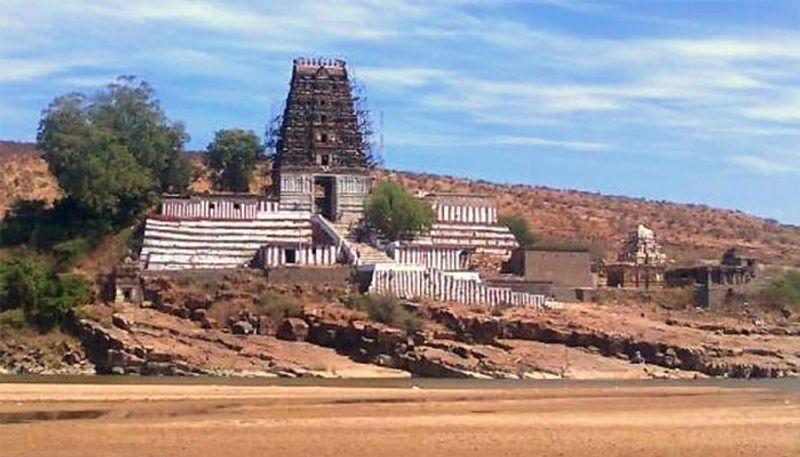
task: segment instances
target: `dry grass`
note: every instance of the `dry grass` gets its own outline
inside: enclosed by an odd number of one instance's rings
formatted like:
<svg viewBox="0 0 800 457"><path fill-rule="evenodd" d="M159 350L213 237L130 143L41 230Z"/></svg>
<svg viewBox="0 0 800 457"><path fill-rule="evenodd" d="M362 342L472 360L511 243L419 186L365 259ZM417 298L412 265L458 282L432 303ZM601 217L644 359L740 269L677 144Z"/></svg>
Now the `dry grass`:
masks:
<svg viewBox="0 0 800 457"><path fill-rule="evenodd" d="M642 222L655 230L668 255L678 263L691 262L701 259L718 259L724 250L732 246L738 246L763 261L800 266L800 227L784 225L737 211L712 208L702 205L682 204L578 191L523 185L503 185L443 176L402 172L382 171L375 174L376 179L383 181L395 181L412 190L488 194L496 199L501 214L519 214L524 216L535 234L545 239L569 239L581 241L604 253L606 258L615 258L616 251L630 229Z"/></svg>

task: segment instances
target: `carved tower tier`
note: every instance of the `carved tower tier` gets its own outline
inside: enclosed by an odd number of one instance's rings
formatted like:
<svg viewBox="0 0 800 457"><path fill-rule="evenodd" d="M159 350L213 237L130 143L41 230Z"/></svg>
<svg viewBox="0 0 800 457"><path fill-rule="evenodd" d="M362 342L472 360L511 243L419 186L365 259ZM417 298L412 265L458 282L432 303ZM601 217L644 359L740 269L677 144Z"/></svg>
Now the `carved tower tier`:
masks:
<svg viewBox="0 0 800 457"><path fill-rule="evenodd" d="M319 213L331 220L347 222L355 221L361 218L365 201L370 189L370 183L367 157L365 153L365 140L360 133L345 62L341 60L315 59L295 59L277 150L273 179L282 210L306 210Z"/></svg>

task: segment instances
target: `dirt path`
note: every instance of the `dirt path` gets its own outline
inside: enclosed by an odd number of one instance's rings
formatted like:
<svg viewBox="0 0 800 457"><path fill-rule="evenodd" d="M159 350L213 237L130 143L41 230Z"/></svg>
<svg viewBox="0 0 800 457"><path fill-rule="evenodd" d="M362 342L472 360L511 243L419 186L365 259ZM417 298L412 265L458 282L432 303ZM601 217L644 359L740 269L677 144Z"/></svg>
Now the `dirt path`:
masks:
<svg viewBox="0 0 800 457"><path fill-rule="evenodd" d="M752 389L700 387L631 387L615 388L563 387L508 389L438 390L313 387L254 387L195 385L76 385L0 384L0 442L3 456L61 455L154 456L242 455L389 456L624 456L800 456L800 392Z"/></svg>

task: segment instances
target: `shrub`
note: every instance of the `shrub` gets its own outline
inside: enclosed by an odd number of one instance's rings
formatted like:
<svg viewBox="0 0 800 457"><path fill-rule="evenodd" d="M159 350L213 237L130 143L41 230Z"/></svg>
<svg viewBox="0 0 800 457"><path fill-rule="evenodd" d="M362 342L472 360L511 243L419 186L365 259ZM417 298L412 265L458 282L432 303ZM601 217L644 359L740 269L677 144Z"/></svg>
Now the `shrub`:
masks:
<svg viewBox="0 0 800 457"><path fill-rule="evenodd" d="M73 200L67 198L57 201L53 207L47 207L43 201L18 201L13 204L10 216L0 222L0 246L13 246L24 245L32 249L54 254L61 267L66 267L74 263L94 248L101 239L112 231L113 227L110 222L86 212Z"/></svg>
<svg viewBox="0 0 800 457"><path fill-rule="evenodd" d="M526 248L531 247L537 243L537 238L530 229L526 219L519 215L505 215L499 217L499 223L507 227L515 237L520 246Z"/></svg>
<svg viewBox="0 0 800 457"><path fill-rule="evenodd" d="M762 292L765 300L774 305L800 310L800 271L791 271L779 276L771 279L765 286Z"/></svg>
<svg viewBox="0 0 800 457"><path fill-rule="evenodd" d="M259 298L258 312L268 316L275 320L290 317L297 317L302 315L303 308L294 297L277 293L272 291L265 291Z"/></svg>
<svg viewBox="0 0 800 457"><path fill-rule="evenodd" d="M0 312L0 329L5 328L11 328L18 329L23 327L26 325L26 321L25 316L23 310L18 308L19 309L11 309L4 311Z"/></svg>
<svg viewBox="0 0 800 457"><path fill-rule="evenodd" d="M59 264L64 265L72 265L91 251L93 246L89 240L83 237L77 237L55 244L52 248L52 250L57 259Z"/></svg>
<svg viewBox="0 0 800 457"><path fill-rule="evenodd" d="M352 295L345 300L345 304L350 308L359 310L367 314L369 319L395 327L401 328L405 330L408 335L422 330L424 326L424 321L417 315L408 311L396 297L388 295L369 295Z"/></svg>
<svg viewBox="0 0 800 457"><path fill-rule="evenodd" d="M90 295L90 286L80 275L56 275L42 259L32 257L19 257L0 264L0 310L21 309L27 322L43 330L48 330L63 323L65 317L70 308L86 302Z"/></svg>
<svg viewBox="0 0 800 457"><path fill-rule="evenodd" d="M390 241L404 240L412 238L419 233L429 230L433 223L435 215L429 203L410 194L401 185L394 183L383 183L371 194L366 206L365 219L369 225Z"/></svg>

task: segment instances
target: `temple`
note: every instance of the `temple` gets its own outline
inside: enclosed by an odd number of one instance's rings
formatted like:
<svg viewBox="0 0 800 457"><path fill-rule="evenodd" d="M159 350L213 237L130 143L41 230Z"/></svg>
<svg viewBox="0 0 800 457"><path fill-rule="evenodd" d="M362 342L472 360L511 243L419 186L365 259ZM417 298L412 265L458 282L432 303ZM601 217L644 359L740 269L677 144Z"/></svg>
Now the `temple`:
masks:
<svg viewBox="0 0 800 457"><path fill-rule="evenodd" d="M656 240L654 232L640 223L637 228L628 233L628 237L623 243L616 262L607 264L605 268L607 283L608 287L641 287L648 288L653 285L659 285L663 284L666 265L666 256L663 252L661 246Z"/></svg>
<svg viewBox="0 0 800 457"><path fill-rule="evenodd" d="M293 67L290 88L286 102L274 166L273 179L276 194L280 200L282 209L308 211L321 214L331 221L356 221L360 218L370 187L365 140L360 133L345 62L341 60L309 59L295 59Z"/></svg>
<svg viewBox="0 0 800 457"><path fill-rule="evenodd" d="M487 195L431 194L423 196L430 204L436 216L432 229L410 241L386 243L362 229L364 207L371 190L370 161L366 140L362 135L345 62L341 60L315 59L295 59L273 167L273 192L271 196L244 194L212 194L164 197L159 211L147 218L139 261L145 270L223 270L241 268L263 269L268 272L305 270L304 278L311 277L313 271L350 266L361 280L360 289L411 299L426 298L488 306L507 305L543 308L546 297L485 283L480 273L497 272L518 245L508 228L497 223L497 206Z"/></svg>

